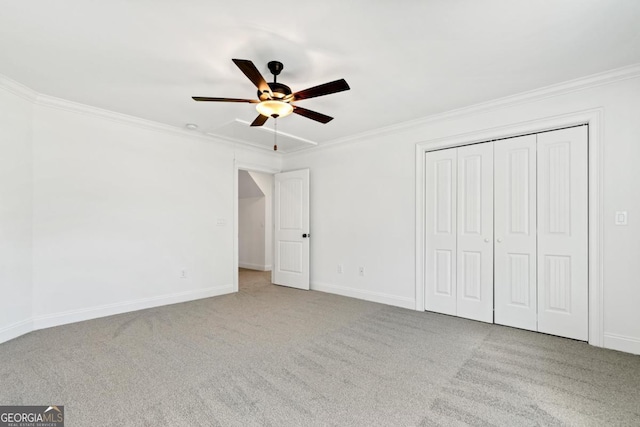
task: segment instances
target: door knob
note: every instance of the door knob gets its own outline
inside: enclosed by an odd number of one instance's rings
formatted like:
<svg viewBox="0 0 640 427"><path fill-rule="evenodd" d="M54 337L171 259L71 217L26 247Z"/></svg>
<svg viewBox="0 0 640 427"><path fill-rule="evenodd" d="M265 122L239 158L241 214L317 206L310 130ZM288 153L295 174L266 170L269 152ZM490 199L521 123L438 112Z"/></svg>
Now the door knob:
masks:
<svg viewBox="0 0 640 427"><path fill-rule="evenodd" d="M304 238L310 238L310 233L306 233L301 236Z"/></svg>
<svg viewBox="0 0 640 427"><path fill-rule="evenodd" d="M500 239L499 237L497 240L498 243L501 243L502 241L501 237Z"/></svg>
<svg viewBox="0 0 640 427"><path fill-rule="evenodd" d="M484 240L485 243L489 243L490 239L486 238Z"/></svg>

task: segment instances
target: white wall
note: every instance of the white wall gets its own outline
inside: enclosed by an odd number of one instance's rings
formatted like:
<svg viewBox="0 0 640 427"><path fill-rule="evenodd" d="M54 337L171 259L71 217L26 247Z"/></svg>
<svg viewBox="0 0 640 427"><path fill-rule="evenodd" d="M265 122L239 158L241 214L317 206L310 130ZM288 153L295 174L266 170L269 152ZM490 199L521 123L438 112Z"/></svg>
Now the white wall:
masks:
<svg viewBox="0 0 640 427"><path fill-rule="evenodd" d="M239 266L243 268L266 271L265 256L265 231L266 227L265 218L265 196L259 197L239 198L238 205L239 233L238 239L239 245Z"/></svg>
<svg viewBox="0 0 640 427"><path fill-rule="evenodd" d="M313 288L411 308L415 307L415 147L418 142L468 133L600 107L604 108L603 144L604 148L604 342L605 346L640 354L640 287L637 282L640 274L640 188L636 184L640 179L640 120L640 78L636 72L635 77L608 83L603 78L587 88L576 88L503 107L487 108L431 120L364 137L355 141L290 155L284 159L283 169L311 168L311 279ZM629 211L629 226L614 226L614 213L619 210ZM366 268L364 277L359 277L357 270L360 265ZM337 274L337 264L344 264L344 274Z"/></svg>
<svg viewBox="0 0 640 427"><path fill-rule="evenodd" d="M249 173L263 193L265 199L264 212L265 210L264 221L264 260L265 270L271 270L273 254L273 175L259 172L250 171Z"/></svg>
<svg viewBox="0 0 640 427"><path fill-rule="evenodd" d="M640 77L636 77L538 98L531 101L435 119L375 134L350 142L281 157L143 123L40 97L37 106L0 88L0 254L1 258L0 342L30 328L32 319L36 328L231 291L233 279L233 189L235 161L278 169L311 168L311 276L313 288L411 308L415 307L415 145L419 142L600 107L604 109L604 327L606 346L640 354L640 286L636 285L640 276L640 191L635 183L640 181L640 120ZM629 226L623 227L613 225L614 213L619 210L629 211ZM365 276L357 275L358 266L365 266ZM343 264L345 273L337 274L337 264ZM185 279L179 278L183 269L188 273Z"/></svg>
<svg viewBox="0 0 640 427"><path fill-rule="evenodd" d="M272 238L273 233L272 214L272 197L273 175L263 173L239 171L239 179L250 180L256 186L255 190L247 189L248 185L239 185L238 215L239 223L238 241L239 245L239 267L265 271L271 270L273 245ZM256 192L262 196L255 197Z"/></svg>
<svg viewBox="0 0 640 427"><path fill-rule="evenodd" d="M165 132L39 105L35 113L33 136L34 140L34 305L36 328L115 312L227 293L233 291L233 205L234 160L273 164L279 158L270 154L251 154L236 149L230 144L219 143L179 133Z"/></svg>
<svg viewBox="0 0 640 427"><path fill-rule="evenodd" d="M246 148L197 134L32 93L31 101L6 92L6 79L0 79L0 275L2 295L0 299L0 342L32 330L116 313L232 292L234 277L234 197L235 163L240 162L278 169L282 166L280 154Z"/></svg>
<svg viewBox="0 0 640 427"><path fill-rule="evenodd" d="M31 138L32 102L0 87L0 342L13 338L31 329L32 271L32 234L31 230L32 206L32 151Z"/></svg>

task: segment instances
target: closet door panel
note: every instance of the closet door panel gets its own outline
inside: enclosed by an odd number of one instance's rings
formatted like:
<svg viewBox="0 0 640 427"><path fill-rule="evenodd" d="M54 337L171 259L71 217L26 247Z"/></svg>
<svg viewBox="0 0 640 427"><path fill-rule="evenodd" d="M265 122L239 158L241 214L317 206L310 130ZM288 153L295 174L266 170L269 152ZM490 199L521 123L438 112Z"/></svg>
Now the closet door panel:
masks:
<svg viewBox="0 0 640 427"><path fill-rule="evenodd" d="M494 142L495 176L495 323L530 330L537 330L537 289L536 200L536 135L529 135Z"/></svg>
<svg viewBox="0 0 640 427"><path fill-rule="evenodd" d="M588 340L588 166L587 126L571 128L538 134L538 324L538 331L581 340Z"/></svg>
<svg viewBox="0 0 640 427"><path fill-rule="evenodd" d="M457 183L457 316L493 323L493 247L492 243L493 231L493 143L482 143L458 148L457 159L458 164L457 171L458 178Z"/></svg>
<svg viewBox="0 0 640 427"><path fill-rule="evenodd" d="M426 153L426 180L425 184L426 192L426 238L425 264L426 268L425 281L425 310L452 315L456 315L456 238L457 232L456 211L457 160L455 148L445 150Z"/></svg>

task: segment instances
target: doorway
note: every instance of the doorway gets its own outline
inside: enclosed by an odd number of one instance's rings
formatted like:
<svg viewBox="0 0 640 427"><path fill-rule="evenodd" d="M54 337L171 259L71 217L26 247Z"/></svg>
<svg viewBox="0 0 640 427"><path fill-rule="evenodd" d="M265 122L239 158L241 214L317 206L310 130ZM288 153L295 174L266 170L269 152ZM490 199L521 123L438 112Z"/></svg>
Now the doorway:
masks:
<svg viewBox="0 0 640 427"><path fill-rule="evenodd" d="M271 263L257 264L258 268L254 271L267 271L271 269L271 283L306 290L310 290L309 275L309 239L311 235L309 229L310 224L309 217L309 169L302 169L285 172L236 163L234 169L234 216L233 275L234 279L233 292L239 292L240 245L240 208L240 176L246 171L250 175L266 174L270 176L273 183L271 189L271 208L265 208L265 219L262 227L271 229L271 244L267 236L264 248L270 255ZM245 267L257 268L250 263L244 263ZM264 194L265 190L261 188L260 193ZM271 219L267 218L271 212Z"/></svg>
<svg viewBox="0 0 640 427"><path fill-rule="evenodd" d="M237 229L238 290L241 291L270 284L273 255L273 174L244 169L237 169Z"/></svg>

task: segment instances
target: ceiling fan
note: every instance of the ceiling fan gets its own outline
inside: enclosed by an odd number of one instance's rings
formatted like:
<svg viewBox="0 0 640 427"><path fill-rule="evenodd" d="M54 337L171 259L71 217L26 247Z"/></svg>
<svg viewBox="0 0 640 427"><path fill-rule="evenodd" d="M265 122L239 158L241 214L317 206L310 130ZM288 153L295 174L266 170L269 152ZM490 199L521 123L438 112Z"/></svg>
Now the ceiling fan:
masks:
<svg viewBox="0 0 640 427"><path fill-rule="evenodd" d="M277 77L283 69L283 63L276 61L270 61L267 66L274 77L273 83L267 83L252 61L241 59L231 59L257 88L258 99L217 98L213 97L192 97L195 101L236 102L257 104L256 109L260 113L250 126L261 126L271 117L276 118L285 116L294 113L319 122L325 124L334 119L332 117L294 105L293 102L348 90L351 89L344 79L337 80L316 86L293 93L289 87L277 81Z"/></svg>

